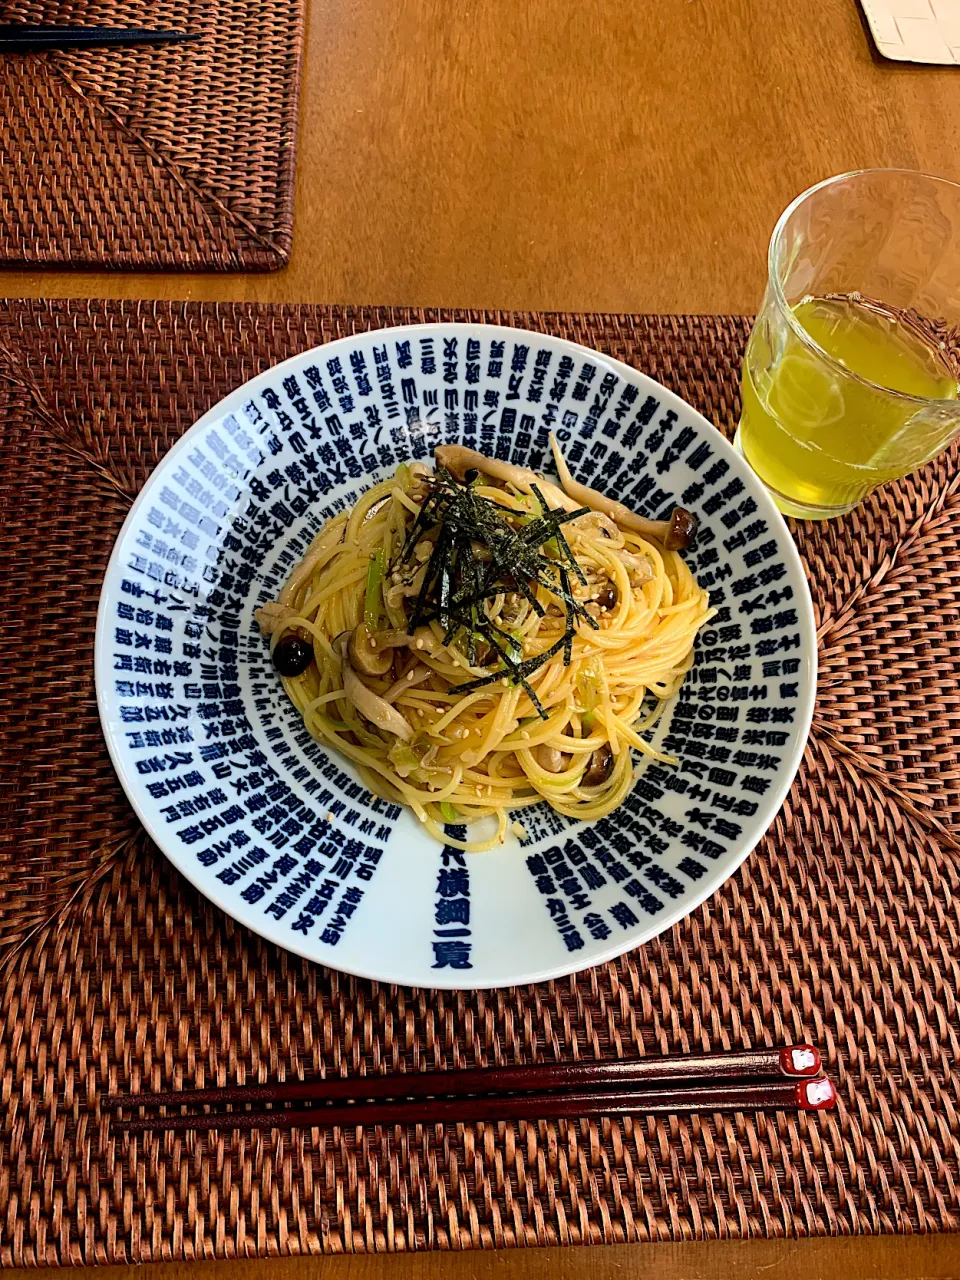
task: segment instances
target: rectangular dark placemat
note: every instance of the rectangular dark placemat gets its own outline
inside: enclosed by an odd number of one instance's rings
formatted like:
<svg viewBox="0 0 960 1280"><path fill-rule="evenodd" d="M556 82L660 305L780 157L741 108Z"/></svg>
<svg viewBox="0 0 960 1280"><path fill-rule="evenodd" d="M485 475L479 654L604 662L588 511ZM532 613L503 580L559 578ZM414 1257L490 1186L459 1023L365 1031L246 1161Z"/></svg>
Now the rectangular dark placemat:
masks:
<svg viewBox="0 0 960 1280"><path fill-rule="evenodd" d="M483 319L555 332L630 362L674 388L730 433L737 418L739 362L749 323L743 318L414 313L408 311L107 302L0 302L0 457L3 794L0 809L0 1262L8 1265L593 1242L957 1230L960 1224L957 1009L960 945L957 838L960 635L960 471L956 449L832 524L795 526L814 594L821 640L819 701L804 766L772 830L738 873L702 907L648 946L571 979L496 993L431 993L351 979L276 950L207 904L142 835L113 775L97 720L91 655L99 588L113 540L133 498L159 457L202 412L243 379L307 346L359 329L424 319ZM798 1041L818 1043L841 1092L834 1114L551 1122L312 1134L197 1135L123 1147L90 1110L103 1090L440 1065L624 1056Z"/></svg>
<svg viewBox="0 0 960 1280"><path fill-rule="evenodd" d="M16 0L2 7L2 21L170 29L199 34L200 40L176 45L105 48L0 56L0 266L68 266L194 270L274 270L287 263L292 239L295 146L305 0L229 0L213 5L201 0L73 0L67 7L55 0Z"/></svg>

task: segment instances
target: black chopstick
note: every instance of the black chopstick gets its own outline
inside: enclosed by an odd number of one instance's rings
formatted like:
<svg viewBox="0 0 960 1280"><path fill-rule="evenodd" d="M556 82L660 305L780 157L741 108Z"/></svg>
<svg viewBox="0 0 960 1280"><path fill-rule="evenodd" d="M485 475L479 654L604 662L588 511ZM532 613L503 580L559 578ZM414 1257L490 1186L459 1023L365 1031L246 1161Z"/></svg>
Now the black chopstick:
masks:
<svg viewBox="0 0 960 1280"><path fill-rule="evenodd" d="M829 1080L823 1078L766 1081L641 1092L596 1090L393 1101L384 1100L271 1111L165 1116L150 1115L112 1122L112 1129L122 1134L227 1130L279 1130L380 1125L443 1124L509 1120L573 1119L621 1115L651 1116L696 1113L711 1114L760 1110L828 1111L836 1105L836 1090Z"/></svg>
<svg viewBox="0 0 960 1280"><path fill-rule="evenodd" d="M92 46L106 46L119 47L144 44L178 43L200 39L198 34L178 31L86 26L68 26L13 24L0 24L0 53L16 53L48 49L61 49Z"/></svg>
<svg viewBox="0 0 960 1280"><path fill-rule="evenodd" d="M113 1111L128 1107L155 1109L164 1106L234 1105L306 1102L326 1103L339 1100L406 1099L433 1096L530 1092L542 1093L560 1089L653 1088L680 1083L746 1082L752 1080L815 1077L822 1066L818 1050L806 1044L781 1048L688 1055L653 1056L629 1061L516 1065L343 1078L337 1077L249 1086L229 1086L106 1097L101 1100L101 1109Z"/></svg>

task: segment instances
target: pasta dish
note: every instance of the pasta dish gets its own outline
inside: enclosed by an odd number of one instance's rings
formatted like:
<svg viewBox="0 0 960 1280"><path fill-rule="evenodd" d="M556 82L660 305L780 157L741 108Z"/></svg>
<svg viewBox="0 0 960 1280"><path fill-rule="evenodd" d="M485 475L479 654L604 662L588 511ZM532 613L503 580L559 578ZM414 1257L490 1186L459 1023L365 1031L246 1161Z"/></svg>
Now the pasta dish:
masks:
<svg viewBox="0 0 960 1280"><path fill-rule="evenodd" d="M711 614L707 598L679 553L695 534L695 517L679 507L664 522L646 519L573 479L555 439L551 439L561 484L454 444L435 449L435 468L410 462L324 525L278 595L256 613L287 693L314 739L351 761L370 791L410 807L433 837L468 851L488 850L522 827L512 815L542 800L574 819L594 820L616 809L632 787L636 753L668 760L647 739L691 664L695 634ZM467 840L457 840L445 826L467 824ZM477 834L469 826L492 817Z"/></svg>

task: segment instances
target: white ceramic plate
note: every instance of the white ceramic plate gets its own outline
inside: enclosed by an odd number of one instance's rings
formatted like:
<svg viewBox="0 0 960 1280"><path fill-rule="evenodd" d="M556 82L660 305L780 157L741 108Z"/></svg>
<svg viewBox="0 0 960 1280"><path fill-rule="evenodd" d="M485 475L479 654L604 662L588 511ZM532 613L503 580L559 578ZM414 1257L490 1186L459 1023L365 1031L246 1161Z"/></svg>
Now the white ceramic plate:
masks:
<svg viewBox="0 0 960 1280"><path fill-rule="evenodd" d="M183 874L230 916L285 948L352 974L427 987L492 987L546 980L607 960L659 934L714 892L747 856L773 819L798 768L812 715L816 669L813 611L801 564L782 518L745 464L712 426L677 396L623 364L553 337L506 328L444 324L375 331L297 355L237 389L193 426L154 471L121 530L106 574L97 621L96 678L103 729L121 781L146 830ZM648 767L622 809L597 824L572 823L543 806L522 811L528 837L491 853L467 856L433 843L410 814L369 796L345 761L328 756L307 734L283 692L253 618L254 608L274 595L322 522L409 457L428 457L440 442L458 441L549 473L547 432L558 432L575 475L647 515L661 516L679 501L700 516L700 531L688 561L719 612L698 639L695 665L660 734L680 765Z"/></svg>

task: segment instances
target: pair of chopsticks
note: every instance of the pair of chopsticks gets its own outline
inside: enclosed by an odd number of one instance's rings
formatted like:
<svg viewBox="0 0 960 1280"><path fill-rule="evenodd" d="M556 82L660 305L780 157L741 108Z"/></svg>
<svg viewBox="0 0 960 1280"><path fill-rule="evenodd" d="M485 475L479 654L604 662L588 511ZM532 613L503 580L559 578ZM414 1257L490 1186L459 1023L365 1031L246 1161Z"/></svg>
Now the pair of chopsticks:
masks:
<svg viewBox="0 0 960 1280"><path fill-rule="evenodd" d="M114 1130L124 1133L276 1129L592 1117L606 1115L667 1115L695 1112L713 1113L776 1109L814 1111L831 1109L837 1101L834 1085L821 1074L821 1056L812 1046L798 1045L778 1049L639 1059L631 1062L547 1064L301 1081L129 1095L101 1099L102 1110L109 1113L138 1108L151 1112L183 1107L244 1108L177 1114L148 1114L112 1120Z"/></svg>
<svg viewBox="0 0 960 1280"><path fill-rule="evenodd" d="M118 47L145 44L178 43L198 39L198 35L178 31L104 27L13 24L0 24L0 53L18 53L48 49L64 49L91 46L107 46Z"/></svg>

